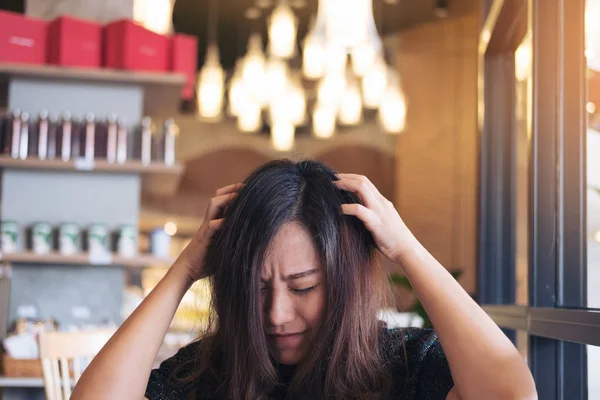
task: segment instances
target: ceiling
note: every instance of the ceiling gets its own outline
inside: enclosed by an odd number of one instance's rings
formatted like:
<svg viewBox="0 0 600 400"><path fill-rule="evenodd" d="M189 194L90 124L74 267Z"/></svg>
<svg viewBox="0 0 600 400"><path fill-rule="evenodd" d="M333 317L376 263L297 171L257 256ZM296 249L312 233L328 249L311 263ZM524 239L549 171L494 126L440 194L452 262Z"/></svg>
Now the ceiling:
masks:
<svg viewBox="0 0 600 400"><path fill-rule="evenodd" d="M209 7L212 1L218 3L217 35L220 52L221 62L226 69L232 68L237 58L244 53L248 37L250 32L261 32L266 41L266 18L278 0L270 0L271 8L262 9L261 15L255 22L245 18L245 11L257 3L257 0L176 0L173 13L174 28L178 32L191 34L199 37L199 67L202 63L208 36ZM394 0L373 0L374 18L380 35L387 35L412 26L429 22L437 18L434 12L435 6L439 0ZM299 21L299 28L298 39L300 43L306 33L310 18L316 14L318 0L303 0L306 6L294 9ZM476 10L479 0L447 0L450 18L457 17ZM293 5L299 0L290 0Z"/></svg>

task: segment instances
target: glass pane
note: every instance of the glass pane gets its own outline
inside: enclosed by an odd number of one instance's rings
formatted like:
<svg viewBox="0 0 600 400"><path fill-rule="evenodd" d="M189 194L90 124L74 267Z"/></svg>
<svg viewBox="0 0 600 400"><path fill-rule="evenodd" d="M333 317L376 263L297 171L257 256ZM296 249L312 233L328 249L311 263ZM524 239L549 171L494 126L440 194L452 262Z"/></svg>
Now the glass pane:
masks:
<svg viewBox="0 0 600 400"><path fill-rule="evenodd" d="M529 31L525 36L515 52L515 99L514 168L515 208L514 212L515 240L515 304L528 305L528 276L529 254L529 192L530 188L529 181L529 156L530 152L532 97L532 45L531 36Z"/></svg>
<svg viewBox="0 0 600 400"><path fill-rule="evenodd" d="M597 155L600 151L600 25L598 21L600 14L600 0L586 0L585 26L586 34L586 56L588 68L587 74L588 96L586 107L588 114L588 126L586 138L587 156L587 225L588 229L587 242L587 276L588 294L587 305L591 308L600 308L600 291L596 289L600 286L600 159Z"/></svg>
<svg viewBox="0 0 600 400"><path fill-rule="evenodd" d="M596 346L587 345L588 369L588 399L600 399L600 379L597 378L600 377L600 347Z"/></svg>

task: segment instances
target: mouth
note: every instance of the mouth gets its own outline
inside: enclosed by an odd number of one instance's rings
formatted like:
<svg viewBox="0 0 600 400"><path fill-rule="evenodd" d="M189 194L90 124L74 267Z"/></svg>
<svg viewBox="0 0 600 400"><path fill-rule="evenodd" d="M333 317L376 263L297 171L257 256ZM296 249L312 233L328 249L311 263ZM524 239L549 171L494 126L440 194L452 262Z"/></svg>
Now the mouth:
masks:
<svg viewBox="0 0 600 400"><path fill-rule="evenodd" d="M304 334L307 332L305 331L296 333L274 334L270 334L269 336L276 346L277 347L295 347L301 344Z"/></svg>

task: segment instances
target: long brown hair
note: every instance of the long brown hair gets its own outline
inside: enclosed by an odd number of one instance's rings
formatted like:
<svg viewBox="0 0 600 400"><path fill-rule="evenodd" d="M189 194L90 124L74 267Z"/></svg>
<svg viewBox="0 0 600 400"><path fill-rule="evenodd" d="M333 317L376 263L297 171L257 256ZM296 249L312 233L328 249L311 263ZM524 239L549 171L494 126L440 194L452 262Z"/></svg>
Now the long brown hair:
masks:
<svg viewBox="0 0 600 400"><path fill-rule="evenodd" d="M324 320L310 351L296 369L288 392L290 398L331 399L375 399L384 397L391 388L391 378L379 342L382 328L376 314L386 300L387 292L384 272L378 260L374 239L361 221L354 217L341 215L341 204L360 202L355 195L338 189L332 182L338 178L332 170L320 162L309 160L298 162L278 160L266 164L250 174L237 197L222 213L226 221L215 235L206 255L206 268L210 269L213 294L208 334L201 340L192 376L187 377L187 382L196 382L204 394L212 398L249 399L268 399L278 385L278 373L271 356L265 332L259 292L261 266L268 246L280 227L287 222L297 221L305 225L312 235L323 267L327 292Z"/></svg>

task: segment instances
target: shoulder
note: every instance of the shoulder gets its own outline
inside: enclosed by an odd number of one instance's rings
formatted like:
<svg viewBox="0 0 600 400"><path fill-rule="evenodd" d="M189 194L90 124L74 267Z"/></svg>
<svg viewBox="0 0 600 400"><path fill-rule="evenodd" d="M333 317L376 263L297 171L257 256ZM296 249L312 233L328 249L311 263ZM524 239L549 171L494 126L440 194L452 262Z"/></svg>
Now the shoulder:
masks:
<svg viewBox="0 0 600 400"><path fill-rule="evenodd" d="M454 385L447 360L435 331L431 329L407 328L399 328L395 329L384 329L381 340L382 350L384 356L391 365L397 381L402 381L404 390L410 394L407 398L445 399L447 394Z"/></svg>
<svg viewBox="0 0 600 400"><path fill-rule="evenodd" d="M175 378L183 378L192 374L194 365L197 358L201 342L197 341L190 344L182 348L173 356L162 362L158 368L151 371L145 395L150 400L162 400L179 399L184 398L191 388L183 382L179 382Z"/></svg>

